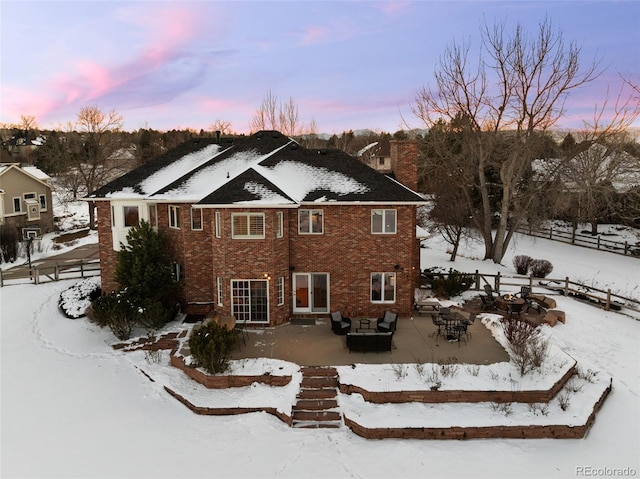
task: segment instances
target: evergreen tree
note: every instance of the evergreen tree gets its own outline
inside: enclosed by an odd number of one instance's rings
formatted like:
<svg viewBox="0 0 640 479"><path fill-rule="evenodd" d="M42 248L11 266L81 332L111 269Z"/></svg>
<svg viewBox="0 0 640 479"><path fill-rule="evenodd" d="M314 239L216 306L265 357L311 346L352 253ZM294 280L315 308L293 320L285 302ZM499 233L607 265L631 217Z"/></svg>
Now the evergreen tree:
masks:
<svg viewBox="0 0 640 479"><path fill-rule="evenodd" d="M148 328L153 329L169 321L175 312L172 308L175 304L175 294L178 283L174 277L171 259L168 254L168 241L162 232L156 232L144 219L138 226L131 228L127 236L127 244L121 244L121 248L117 255L117 262L115 276L121 290L131 304L137 306L139 315L138 323Z"/></svg>

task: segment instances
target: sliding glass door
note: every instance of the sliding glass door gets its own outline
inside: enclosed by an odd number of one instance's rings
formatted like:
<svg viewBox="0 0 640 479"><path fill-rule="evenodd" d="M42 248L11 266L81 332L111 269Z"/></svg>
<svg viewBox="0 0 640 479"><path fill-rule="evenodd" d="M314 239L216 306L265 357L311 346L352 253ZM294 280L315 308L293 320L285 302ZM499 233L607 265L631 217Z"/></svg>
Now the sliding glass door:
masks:
<svg viewBox="0 0 640 479"><path fill-rule="evenodd" d="M329 311L329 275L326 273L293 273L293 279L294 305L294 313L302 313L306 312L313 313L324 313Z"/></svg>

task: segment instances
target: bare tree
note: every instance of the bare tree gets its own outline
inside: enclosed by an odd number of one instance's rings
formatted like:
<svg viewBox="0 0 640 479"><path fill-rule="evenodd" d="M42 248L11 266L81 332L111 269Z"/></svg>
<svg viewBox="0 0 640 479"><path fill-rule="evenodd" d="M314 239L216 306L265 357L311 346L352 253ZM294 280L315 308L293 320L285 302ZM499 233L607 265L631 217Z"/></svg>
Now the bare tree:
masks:
<svg viewBox="0 0 640 479"><path fill-rule="evenodd" d="M232 122L223 120L217 119L210 125L209 129L214 132L218 131L223 135L231 134L232 132L231 127L231 123Z"/></svg>
<svg viewBox="0 0 640 479"><path fill-rule="evenodd" d="M114 110L105 113L96 106L87 106L82 108L78 114L76 122L81 138L81 152L71 156L74 171L81 179L87 195L113 178L113 173L117 166L111 161L113 155L121 146L119 134L123 124L123 117ZM90 228L94 228L94 206L89 204L89 220Z"/></svg>
<svg viewBox="0 0 640 479"><path fill-rule="evenodd" d="M279 102L277 96L269 88L259 108L255 113L251 123L251 128L253 131L264 130L277 130L288 136L295 136L301 134L303 127L299 120L299 110L296 102L291 96L287 102Z"/></svg>
<svg viewBox="0 0 640 479"><path fill-rule="evenodd" d="M557 175L557 171L546 169L544 175L537 173L534 181L532 165L540 146L540 133L553 126L564 113L564 102L569 93L597 77L598 64L595 60L584 69L580 67L580 48L574 43L565 44L561 32L553 32L549 19L540 24L536 37L529 37L519 24L510 35L505 30L504 24L496 24L491 28L485 24L481 31L480 54L476 63L472 64L470 45L454 43L446 49L435 70L435 86L421 88L416 97L413 112L430 128L440 119L450 122L457 118L465 118L460 131L467 157L464 169L473 172L473 189L477 191L480 206L473 217L476 228L482 235L485 245L485 258L500 263L514 233L527 216L529 207L537 196L548 187ZM497 187L497 198L491 192Z"/></svg>
<svg viewBox="0 0 640 479"><path fill-rule="evenodd" d="M627 204L638 205L638 189L633 188L640 180L640 159L637 154L627 151L627 147L631 142L627 131L640 114L640 104L634 91L633 85L625 81L621 87L616 99L611 107L607 98L600 107L595 107L593 120L584 122L584 128L576 134L579 141L572 155L562 164L561 177L565 188L570 192L573 199L571 204L574 227L579 220L591 223L591 234L596 235L598 222L616 216L624 222L630 221L640 216L639 212L634 208L626 209L622 204L623 196L627 195ZM631 87L631 92L626 91Z"/></svg>

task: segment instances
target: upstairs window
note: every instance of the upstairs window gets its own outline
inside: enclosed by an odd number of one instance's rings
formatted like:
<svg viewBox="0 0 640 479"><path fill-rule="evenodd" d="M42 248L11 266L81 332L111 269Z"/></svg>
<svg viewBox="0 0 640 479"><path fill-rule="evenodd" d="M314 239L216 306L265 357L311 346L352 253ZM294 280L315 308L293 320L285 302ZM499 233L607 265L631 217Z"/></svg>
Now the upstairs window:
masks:
<svg viewBox="0 0 640 479"><path fill-rule="evenodd" d="M14 212L17 213L21 212L21 208L22 200L20 197L14 197L13 200L13 204Z"/></svg>
<svg viewBox="0 0 640 479"><path fill-rule="evenodd" d="M169 220L169 227L172 228L176 229L180 229L179 207L170 205L168 208Z"/></svg>
<svg viewBox="0 0 640 479"><path fill-rule="evenodd" d="M221 237L221 215L219 211L215 211L215 235L218 239L219 238Z"/></svg>
<svg viewBox="0 0 640 479"><path fill-rule="evenodd" d="M315 209L304 209L298 211L299 234L323 234L323 211Z"/></svg>
<svg viewBox="0 0 640 479"><path fill-rule="evenodd" d="M374 209L371 216L372 234L396 234L396 210L392 209Z"/></svg>
<svg viewBox="0 0 640 479"><path fill-rule="evenodd" d="M139 225L139 210L137 206L123 206L124 224L125 227L131 227Z"/></svg>
<svg viewBox="0 0 640 479"><path fill-rule="evenodd" d="M39 194L40 207L41 211L45 211L47 210L47 206L46 195L41 194L40 196Z"/></svg>
<svg viewBox="0 0 640 479"><path fill-rule="evenodd" d="M237 239L265 239L264 220L264 213L234 213L232 216L232 238Z"/></svg>
<svg viewBox="0 0 640 479"><path fill-rule="evenodd" d="M201 208L191 208L191 226L192 230L203 230L203 213Z"/></svg>
<svg viewBox="0 0 640 479"><path fill-rule="evenodd" d="M276 215L277 220L276 231L276 237L278 238L282 238L283 236L284 229L283 222L283 212L277 212Z"/></svg>

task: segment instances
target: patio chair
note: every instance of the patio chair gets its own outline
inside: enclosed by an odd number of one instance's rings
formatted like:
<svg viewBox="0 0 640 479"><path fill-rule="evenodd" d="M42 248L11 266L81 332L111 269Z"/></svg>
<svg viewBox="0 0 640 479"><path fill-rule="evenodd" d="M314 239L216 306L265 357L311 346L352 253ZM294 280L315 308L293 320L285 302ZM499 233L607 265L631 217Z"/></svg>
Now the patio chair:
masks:
<svg viewBox="0 0 640 479"><path fill-rule="evenodd" d="M482 303L482 310L486 311L490 310L494 310L497 309L494 298L490 298L489 296L481 295L480 296Z"/></svg>
<svg viewBox="0 0 640 479"><path fill-rule="evenodd" d="M432 322L437 328L437 330L430 336L436 335L436 341L441 335L442 337L443 333L445 326L445 321L437 314L432 314Z"/></svg>
<svg viewBox="0 0 640 479"><path fill-rule="evenodd" d="M395 332L397 325L397 313L389 312L391 311L386 311L383 317L377 320L377 332Z"/></svg>
<svg viewBox="0 0 640 479"><path fill-rule="evenodd" d="M490 285L486 284L484 286L484 290L488 298L495 301L495 298L493 289Z"/></svg>
<svg viewBox="0 0 640 479"><path fill-rule="evenodd" d="M343 317L341 311L336 311L331 313L331 327L334 334L341 335L346 335L351 329L351 318Z"/></svg>
<svg viewBox="0 0 640 479"><path fill-rule="evenodd" d="M476 319L476 315L475 313L471 313L468 319L463 319L462 321L466 326L465 330L464 331L465 337L471 338L472 337L471 332L469 332L468 328L473 325Z"/></svg>
<svg viewBox="0 0 640 479"><path fill-rule="evenodd" d="M525 305L526 304L514 303L509 305L508 306L508 310L507 312L509 317L513 317L517 315L519 319L520 317L521 319L521 314L522 310Z"/></svg>

